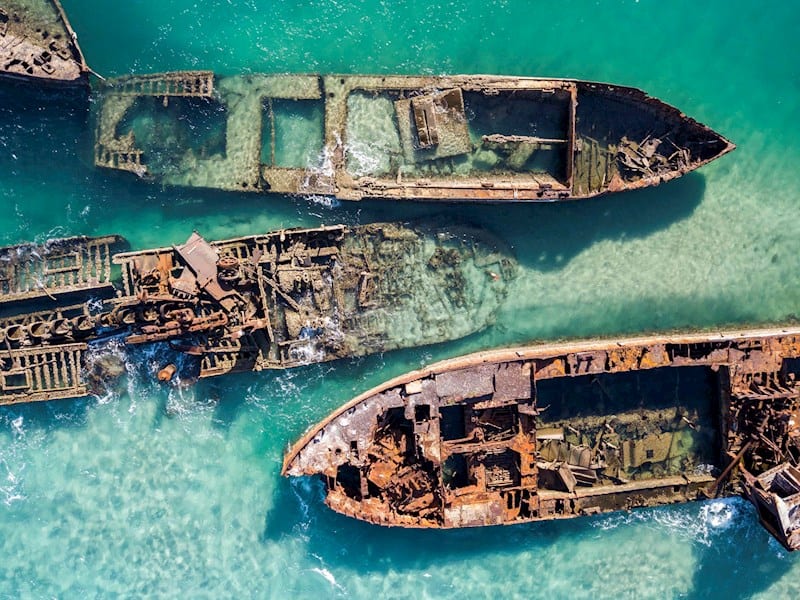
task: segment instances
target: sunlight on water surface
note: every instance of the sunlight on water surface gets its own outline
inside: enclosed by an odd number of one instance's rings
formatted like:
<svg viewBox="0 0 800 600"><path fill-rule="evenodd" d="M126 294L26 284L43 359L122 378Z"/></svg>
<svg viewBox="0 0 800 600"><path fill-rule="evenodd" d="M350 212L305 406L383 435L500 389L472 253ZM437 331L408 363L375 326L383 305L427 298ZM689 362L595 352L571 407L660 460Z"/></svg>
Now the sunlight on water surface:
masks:
<svg viewBox="0 0 800 600"><path fill-rule="evenodd" d="M764 7L749 2L635 0L540 2L512 0L429 3L420 0L280 3L239 0L224 3L63 0L89 62L103 75L205 67L219 72L488 73L570 77L611 81L643 88L731 138L740 148L701 171L659 188L563 205L434 206L365 202L359 204L159 187L92 168L89 114L82 101L0 85L0 243L78 234L124 234L136 248L182 243L193 229L217 239L293 226L380 221L451 213L485 226L512 244L522 267L494 328L459 342L284 372L235 376L185 389L160 387L152 378L157 358L147 352L129 356L128 377L104 397L0 409L0 595L76 597L145 594L179 597L753 597L797 597L800 566L761 530L751 505L735 498L557 523L446 532L385 530L336 515L324 507L319 482L278 477L285 445L340 404L382 380L446 357L484 348L534 340L698 326L785 320L799 313L800 233L798 229L800 70L796 29L800 8L791 2ZM287 136L319 116L312 112L285 118ZM310 160L306 150L281 160Z"/></svg>

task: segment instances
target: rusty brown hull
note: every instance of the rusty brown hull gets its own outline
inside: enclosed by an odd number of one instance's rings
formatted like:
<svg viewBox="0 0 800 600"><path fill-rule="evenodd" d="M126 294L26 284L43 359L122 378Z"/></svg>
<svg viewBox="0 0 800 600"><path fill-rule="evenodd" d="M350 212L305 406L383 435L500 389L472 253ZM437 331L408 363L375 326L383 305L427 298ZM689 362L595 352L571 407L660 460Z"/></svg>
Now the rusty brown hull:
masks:
<svg viewBox="0 0 800 600"><path fill-rule="evenodd" d="M0 249L0 379L0 404L79 396L87 393L87 345L114 336L128 346L166 342L189 357L183 381L235 372L285 368L456 339L475 332L491 323L517 270L507 247L486 232L469 226L379 223L367 225L294 229L210 242L194 232L184 244L163 248L110 254L123 241L115 236L53 240L41 245L24 244ZM168 380L177 370L172 364L159 377Z"/></svg>
<svg viewBox="0 0 800 600"><path fill-rule="evenodd" d="M357 397L308 432L284 457L284 475L322 475L326 485L328 505L340 513L382 525L443 528L507 524L574 517L616 510L694 500L719 495L743 494L755 503L768 530L790 549L798 547L800 491L800 390L795 379L800 368L800 327L575 342L484 352L444 362L398 377Z"/></svg>
<svg viewBox="0 0 800 600"><path fill-rule="evenodd" d="M158 183L261 193L322 194L342 199L441 200L486 202L570 200L655 185L683 175L734 149L733 143L674 108L634 88L574 80L476 75L451 76L275 75L219 76L207 71L189 71L119 78L103 88L97 113L95 165L121 170Z"/></svg>

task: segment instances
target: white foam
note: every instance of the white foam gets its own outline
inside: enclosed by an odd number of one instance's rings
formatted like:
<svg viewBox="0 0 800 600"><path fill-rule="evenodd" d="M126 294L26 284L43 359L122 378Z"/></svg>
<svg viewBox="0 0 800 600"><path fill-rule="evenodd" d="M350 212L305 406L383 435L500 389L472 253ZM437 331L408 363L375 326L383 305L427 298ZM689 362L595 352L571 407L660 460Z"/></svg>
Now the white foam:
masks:
<svg viewBox="0 0 800 600"><path fill-rule="evenodd" d="M693 504L637 510L612 514L596 523L595 527L606 532L620 527L639 524L647 526L653 526L705 546L711 546L718 534L726 530L736 523L739 512L736 499L722 499L703 503L699 505Z"/></svg>
<svg viewBox="0 0 800 600"><path fill-rule="evenodd" d="M385 160L375 148L373 145L367 142L356 141L350 143L345 146L345 152L347 159L348 170L354 177L361 177L371 174L383 172Z"/></svg>
<svg viewBox="0 0 800 600"><path fill-rule="evenodd" d="M18 437L22 437L26 434L23 428L23 424L24 420L23 416L19 416L11 421L11 425L15 435Z"/></svg>
<svg viewBox="0 0 800 600"><path fill-rule="evenodd" d="M22 480L18 475L14 473L5 459L0 459L0 463L6 471L6 479L7 485L0 485L0 492L3 496L3 502L6 506L10 506L15 503L26 499L26 495L21 492ZM25 464L23 463L19 466L20 471L24 470Z"/></svg>
<svg viewBox="0 0 800 600"><path fill-rule="evenodd" d="M320 575L334 588L342 592L345 592L344 588L339 584L331 571L325 567L323 559L319 555L312 553L311 555L320 562L324 566L317 567L313 567L309 570Z"/></svg>
<svg viewBox="0 0 800 600"><path fill-rule="evenodd" d="M319 574L331 584L334 588L343 589L338 584L334 576L328 569L324 568L315 568L317 567L311 569L311 571Z"/></svg>
<svg viewBox="0 0 800 600"><path fill-rule="evenodd" d="M718 530L724 530L729 528L732 524L737 513L736 509L732 503L723 501L713 501L703 505L700 512L700 519L707 524L709 529Z"/></svg>
<svg viewBox="0 0 800 600"><path fill-rule="evenodd" d="M304 196L305 199L323 208L331 210L339 208L341 205L341 201L332 196L327 196L314 194Z"/></svg>

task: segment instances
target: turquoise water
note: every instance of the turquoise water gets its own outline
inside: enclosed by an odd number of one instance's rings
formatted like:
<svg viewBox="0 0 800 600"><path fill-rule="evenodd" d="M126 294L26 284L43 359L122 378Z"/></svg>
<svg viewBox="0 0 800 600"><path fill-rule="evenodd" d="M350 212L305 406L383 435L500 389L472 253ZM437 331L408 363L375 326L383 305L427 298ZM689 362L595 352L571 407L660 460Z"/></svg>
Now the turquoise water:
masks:
<svg viewBox="0 0 800 600"><path fill-rule="evenodd" d="M324 507L319 483L278 477L282 450L309 426L359 392L403 371L469 351L539 339L786 319L799 313L796 274L800 269L800 237L798 229L800 74L797 2L755 4L741 1L568 0L557 2L478 0L430 5L423 1L173 2L63 0L91 66L105 76L164 69L209 68L220 72L487 73L557 76L604 80L640 87L713 127L740 145L736 152L686 178L655 189L557 206L449 207L462 218L482 223L512 242L523 269L493 329L460 342L277 373L234 376L183 390L154 384L149 354L130 356L128 379L104 397L0 409L0 596L100 597L133 593L196 597L797 597L800 593L800 564L762 531L749 504L739 500L716 501L559 523L448 532L384 530L336 515ZM336 205L310 200L163 189L91 168L91 143L86 112L79 103L65 108L58 94L32 94L2 84L0 98L0 244L77 233L120 233L137 248L183 242L194 228L211 238L250 234L280 227L393 219L442 213L447 208L372 202Z"/></svg>

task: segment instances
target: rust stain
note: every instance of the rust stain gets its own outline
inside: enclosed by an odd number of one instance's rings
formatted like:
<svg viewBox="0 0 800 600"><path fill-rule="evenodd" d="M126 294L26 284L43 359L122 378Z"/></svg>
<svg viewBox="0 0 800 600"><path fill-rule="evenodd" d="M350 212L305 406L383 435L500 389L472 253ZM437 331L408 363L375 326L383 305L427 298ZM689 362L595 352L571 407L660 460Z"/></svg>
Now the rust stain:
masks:
<svg viewBox="0 0 800 600"><path fill-rule="evenodd" d="M323 474L329 506L347 515L383 525L445 528L516 523L569 517L690 500L716 495L743 494L759 508L759 517L769 531L790 550L800 546L800 469L800 385L800 328L781 328L707 334L700 333L580 342L485 352L451 360L397 378L354 399L305 435L285 456L284 475ZM699 377L702 372L703 394L687 393L680 381ZM674 389L652 397L667 381ZM649 386L647 377L658 378L660 387Z"/></svg>
<svg viewBox="0 0 800 600"><path fill-rule="evenodd" d="M276 369L455 339L488 325L516 274L516 263L506 247L488 232L468 226L381 223L351 227L342 225L305 229L292 229L210 243L195 232L183 245L142 251L118 252L127 244L117 236L94 238L78 237L0 248L0 370L0 404L80 396L87 394L87 345L114 336L128 345L168 342L177 351L193 357L181 381L239 371ZM171 364L158 373L159 380L171 381L178 368ZM420 327L413 332L404 324L416 321Z"/></svg>

